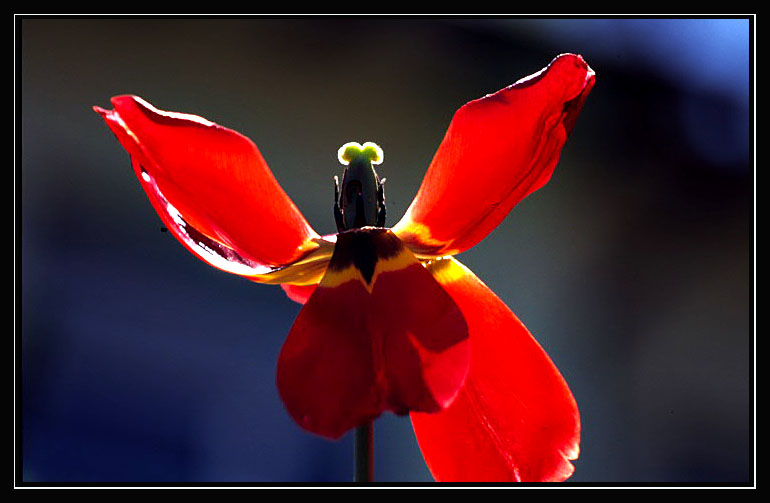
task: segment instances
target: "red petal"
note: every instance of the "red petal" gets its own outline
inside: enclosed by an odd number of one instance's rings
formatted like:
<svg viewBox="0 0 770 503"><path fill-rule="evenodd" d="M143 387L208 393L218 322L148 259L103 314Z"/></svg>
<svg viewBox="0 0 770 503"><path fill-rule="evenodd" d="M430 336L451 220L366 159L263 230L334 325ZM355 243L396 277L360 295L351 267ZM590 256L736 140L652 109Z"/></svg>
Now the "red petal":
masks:
<svg viewBox="0 0 770 503"><path fill-rule="evenodd" d="M430 471L438 481L561 481L570 476L574 469L568 460L577 458L579 451L580 421L577 406L567 385L554 365L526 328L497 296L469 270L452 258L430 262L427 267L459 306L468 324L472 350L471 365L465 385L455 400L447 409L435 414L413 413L411 417L417 440Z"/></svg>
<svg viewBox="0 0 770 503"><path fill-rule="evenodd" d="M280 284L281 287L290 299L300 304L305 304L309 299L317 288L317 284L306 285Z"/></svg>
<svg viewBox="0 0 770 503"><path fill-rule="evenodd" d="M431 163L417 195L403 218L392 230L416 253L435 256L459 253L475 245L497 226L520 200L546 183L550 178L562 148L587 95L594 83L594 73L580 56L565 54L554 59L548 67L537 73L493 94L466 104L457 111Z"/></svg>
<svg viewBox="0 0 770 503"><path fill-rule="evenodd" d="M365 228L341 233L324 278L298 315L279 357L277 377L278 388L289 413L304 429L333 439L389 410L403 414L411 410L438 411L453 400L464 381L470 360L467 327L457 306L432 276L391 231L379 228Z"/></svg>
<svg viewBox="0 0 770 503"><path fill-rule="evenodd" d="M273 268L290 264L319 246L311 241L319 237L276 181L256 146L246 137L196 116L157 110L140 98L133 96L112 97L113 111L95 107L130 155L136 175L163 222L188 249L207 262L224 270L245 275L263 273Z"/></svg>

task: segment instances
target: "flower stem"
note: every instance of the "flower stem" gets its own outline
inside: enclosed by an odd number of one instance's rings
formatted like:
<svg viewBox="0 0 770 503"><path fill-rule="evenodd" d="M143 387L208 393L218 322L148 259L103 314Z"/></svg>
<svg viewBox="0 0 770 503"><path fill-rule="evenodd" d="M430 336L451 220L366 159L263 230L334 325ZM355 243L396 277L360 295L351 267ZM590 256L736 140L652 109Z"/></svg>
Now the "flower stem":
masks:
<svg viewBox="0 0 770 503"><path fill-rule="evenodd" d="M373 423L370 422L355 429L354 453L355 463L354 482L371 482L374 480L373 459Z"/></svg>

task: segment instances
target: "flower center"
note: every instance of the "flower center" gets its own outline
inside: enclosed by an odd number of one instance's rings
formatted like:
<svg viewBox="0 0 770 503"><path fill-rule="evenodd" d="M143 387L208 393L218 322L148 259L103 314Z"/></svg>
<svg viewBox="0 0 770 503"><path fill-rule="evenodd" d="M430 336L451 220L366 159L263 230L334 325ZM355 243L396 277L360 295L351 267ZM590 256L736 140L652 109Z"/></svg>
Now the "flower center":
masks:
<svg viewBox="0 0 770 503"><path fill-rule="evenodd" d="M384 227L386 214L384 190L385 178L380 179L373 166L383 163L384 154L381 148L373 142L367 142L362 145L356 142L350 142L343 145L338 151L338 158L341 164L345 165L341 187L337 176L334 177L335 184L334 213L338 232L370 226Z"/></svg>

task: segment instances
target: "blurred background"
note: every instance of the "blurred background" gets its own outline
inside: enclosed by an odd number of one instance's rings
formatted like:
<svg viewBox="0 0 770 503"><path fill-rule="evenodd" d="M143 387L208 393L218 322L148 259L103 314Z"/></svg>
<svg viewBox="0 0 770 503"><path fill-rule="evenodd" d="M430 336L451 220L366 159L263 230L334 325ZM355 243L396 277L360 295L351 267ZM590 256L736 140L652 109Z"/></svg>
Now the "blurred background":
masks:
<svg viewBox="0 0 770 503"><path fill-rule="evenodd" d="M580 406L582 426L581 454L571 481L591 483L733 484L753 482L753 170L751 150L753 24L747 19L405 19L316 17L283 19L230 18L16 18L17 141L16 214L19 358L21 411L16 432L24 482L254 482L348 482L353 466L352 433L333 443L302 431L285 412L274 384L279 349L299 309L277 286L258 285L207 266L165 233L131 170L128 156L91 106L108 107L111 95L137 93L160 109L193 113L239 131L256 142L280 183L319 233L333 233L332 175L342 173L335 154L344 141L376 141L385 150L389 227L405 212L456 108L537 71L562 52L581 53L596 72L596 82L549 185L525 199L487 239L459 257L518 314L560 369ZM375 478L385 483L431 481L407 419L385 414L375 424Z"/></svg>

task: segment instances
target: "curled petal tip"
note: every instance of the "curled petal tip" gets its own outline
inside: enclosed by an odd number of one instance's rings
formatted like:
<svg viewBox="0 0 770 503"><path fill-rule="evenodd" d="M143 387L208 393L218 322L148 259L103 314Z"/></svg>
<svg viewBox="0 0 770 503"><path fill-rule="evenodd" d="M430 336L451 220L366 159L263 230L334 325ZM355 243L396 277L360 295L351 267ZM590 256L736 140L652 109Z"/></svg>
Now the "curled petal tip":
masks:
<svg viewBox="0 0 770 503"><path fill-rule="evenodd" d="M459 253L475 245L497 226L519 201L542 186L550 179L562 148L593 85L595 74L582 57L574 54L562 54L553 59L545 68L494 93L467 103L456 112L431 163L415 198L393 230L416 252L431 256Z"/></svg>
<svg viewBox="0 0 770 503"><path fill-rule="evenodd" d="M157 109L138 96L126 94L111 97L112 111L96 106L92 110L99 113L130 155L135 174L164 224L182 244L197 256L217 268L249 277L258 276L273 269L292 265L318 246L313 242L318 236L277 182L255 144L243 135L195 115Z"/></svg>

